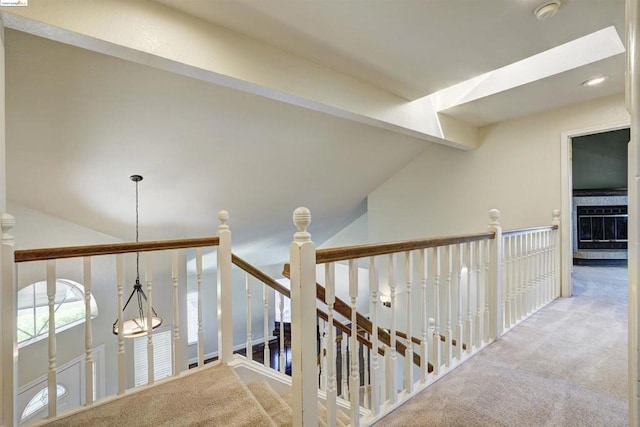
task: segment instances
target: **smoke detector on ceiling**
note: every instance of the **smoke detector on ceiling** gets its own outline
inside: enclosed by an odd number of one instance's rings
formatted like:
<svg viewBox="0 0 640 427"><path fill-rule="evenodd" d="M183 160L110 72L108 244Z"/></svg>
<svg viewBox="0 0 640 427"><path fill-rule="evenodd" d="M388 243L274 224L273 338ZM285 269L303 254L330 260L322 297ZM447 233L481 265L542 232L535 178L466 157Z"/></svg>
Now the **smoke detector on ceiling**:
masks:
<svg viewBox="0 0 640 427"><path fill-rule="evenodd" d="M561 5L561 0L553 0L544 3L539 6L534 10L534 14L538 20L545 20L552 17L556 14L559 9Z"/></svg>

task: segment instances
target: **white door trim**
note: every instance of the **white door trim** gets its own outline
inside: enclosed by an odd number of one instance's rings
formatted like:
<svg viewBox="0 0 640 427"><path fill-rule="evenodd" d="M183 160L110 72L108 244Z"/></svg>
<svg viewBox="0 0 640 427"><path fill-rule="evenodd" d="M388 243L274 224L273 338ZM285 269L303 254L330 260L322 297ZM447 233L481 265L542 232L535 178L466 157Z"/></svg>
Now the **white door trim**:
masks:
<svg viewBox="0 0 640 427"><path fill-rule="evenodd" d="M570 297L572 293L571 273L573 260L572 233L572 138L586 135L618 130L630 127L630 120L625 121L599 125L580 129L565 131L561 133L561 213L561 281L562 285L561 292L561 297Z"/></svg>

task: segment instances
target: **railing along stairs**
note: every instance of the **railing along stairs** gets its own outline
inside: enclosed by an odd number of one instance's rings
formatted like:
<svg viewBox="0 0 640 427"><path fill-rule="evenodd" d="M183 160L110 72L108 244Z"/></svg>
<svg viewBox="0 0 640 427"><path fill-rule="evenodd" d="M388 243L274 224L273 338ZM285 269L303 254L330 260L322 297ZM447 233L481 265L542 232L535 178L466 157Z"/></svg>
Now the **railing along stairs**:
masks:
<svg viewBox="0 0 640 427"><path fill-rule="evenodd" d="M325 374L320 375L321 389L326 390L327 424L334 425L337 408L337 365L342 364L342 391L347 387L350 393L341 395L350 399L351 425L371 424L497 339L514 326L560 295L559 266L559 211L553 211L553 225L502 232L499 222L500 212L491 210L487 233L316 250L309 236L310 212L300 207L293 215L298 231L291 246L292 313L297 313L302 336L293 336L294 355L300 355L292 362L302 367L302 378L311 378L317 367L303 361L313 357L310 340L303 340L315 334L315 323L309 317L310 308L315 306L317 297L326 304L328 319L322 329L327 334L322 354ZM336 358L333 322L336 313L348 318L354 327L349 337L348 384L343 380L347 374L345 354L347 339L341 339L342 360ZM297 385L300 395L294 415L298 413L297 424L313 423L313 407L318 391L304 387L304 380ZM348 306L336 297L336 272L339 267L347 269ZM359 331L365 331L372 345L369 354L358 346ZM361 298L368 304L370 320L359 314L356 309ZM324 288L316 283L317 265L324 264ZM367 273L364 293L360 285L362 269ZM414 325L418 325L419 338L413 337ZM360 359L367 365L362 371L359 365ZM401 324L406 333L398 333ZM361 389L367 394L360 400ZM381 328L387 336L382 340Z"/></svg>
<svg viewBox="0 0 640 427"><path fill-rule="evenodd" d="M371 424L447 373L559 295L559 212L554 211L552 226L502 231L497 210L490 211L491 222L485 233L316 250L307 229L310 223L310 211L300 207L294 214L295 233L284 275L291 278L290 289L233 253L227 212L221 210L218 237L14 251L13 218L6 213L0 218L3 310L1 426L13 426L21 423L18 393L19 356L26 352L33 371L41 368L48 396L58 396L58 377L71 352L81 353L82 379L80 406L67 413L89 410L99 401L117 400L157 383L158 388L171 379L155 380L155 331L144 334L147 376L140 388L133 383L131 347L122 335L122 312L127 272L127 254L142 253L145 272L143 281L147 297L145 312L151 325L152 303L161 302L172 314L170 330L171 376L179 379L188 370L190 349L193 363L201 370L208 359L217 358L220 363L235 367L245 382L264 377L276 386L290 391L294 425L318 425L318 413L332 427L348 414L350 426ZM84 340L67 341L60 357L55 320L48 323L48 336L39 344L40 356L29 355L30 348L17 348L17 292L44 271L46 278L46 309L49 319L55 319L57 307L56 286L58 277L71 274L84 284ZM93 294L109 297L104 307L112 307L117 314L118 335L114 337L95 327L101 321L91 317L91 299ZM118 373L107 380L106 393L96 393L96 353L103 344ZM186 338L185 292L189 282L197 295L195 314L195 339L190 348ZM290 350L286 341L283 322L284 298L291 298L291 325ZM59 419L64 411L58 405L59 399L47 399L44 422ZM270 330L276 310L280 315L280 332L276 341ZM238 289L244 281L245 304L238 304ZM217 294L215 311L206 300L207 293ZM205 264L215 254L215 278ZM281 294L279 307L274 304L274 294ZM217 319L217 329L213 328L210 318ZM246 322L237 315L245 310ZM284 375L290 363L291 377ZM262 290L258 305L255 297ZM253 357L261 353L262 362ZM33 417L26 423L39 422Z"/></svg>

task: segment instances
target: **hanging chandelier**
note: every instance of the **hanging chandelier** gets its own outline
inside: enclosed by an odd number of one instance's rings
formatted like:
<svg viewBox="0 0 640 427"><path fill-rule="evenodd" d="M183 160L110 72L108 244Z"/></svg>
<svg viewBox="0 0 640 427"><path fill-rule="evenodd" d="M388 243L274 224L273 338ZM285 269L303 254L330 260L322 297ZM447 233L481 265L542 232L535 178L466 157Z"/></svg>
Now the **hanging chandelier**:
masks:
<svg viewBox="0 0 640 427"><path fill-rule="evenodd" d="M147 297L143 290L140 282L139 261L140 255L138 251L136 254L136 278L133 290L126 302L123 308L123 316L129 304L134 297L137 302L138 315L123 321L123 326L122 333L124 337L129 338L145 335L149 329L148 324L149 318L144 312L144 308L147 303ZM138 184L144 178L138 174L130 176L131 181L135 182L136 200L136 243L139 242L139 209ZM151 320L151 329L157 329L162 323L162 318L160 318L151 306L152 315ZM113 324L113 334L119 335L118 318Z"/></svg>

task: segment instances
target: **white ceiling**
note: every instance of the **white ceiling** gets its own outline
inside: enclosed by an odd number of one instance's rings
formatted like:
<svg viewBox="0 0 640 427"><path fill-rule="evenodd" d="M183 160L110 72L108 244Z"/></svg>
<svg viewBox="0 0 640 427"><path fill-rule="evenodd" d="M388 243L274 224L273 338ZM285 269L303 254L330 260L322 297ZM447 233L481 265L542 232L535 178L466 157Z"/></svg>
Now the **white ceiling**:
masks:
<svg viewBox="0 0 640 427"><path fill-rule="evenodd" d="M294 230L289 218L297 206L305 205L312 209L314 241L321 243L363 212L367 195L429 146L428 142L388 131L14 31L6 29L8 199L123 239L133 239L134 187L127 177L135 173L146 177L140 185L141 236L142 240L215 234L217 210L229 209L236 250L259 265L282 261ZM529 0L379 0L356 1L236 0L153 0L170 7L279 47L408 99L416 99L614 24L623 41L624 0L564 0L558 15L547 21L537 21L531 13L540 2ZM449 109L446 113L478 126L623 91L624 55L620 55ZM585 89L579 83L598 73L612 76L606 86ZM256 255L267 247L267 256Z"/></svg>
<svg viewBox="0 0 640 427"><path fill-rule="evenodd" d="M248 0L152 0L170 7L261 40L363 80L411 100L427 95L457 83L510 64L612 25L616 27L620 37L624 39L624 0L563 0L561 8L553 18L545 21L536 20L532 12L545 0L375 0L353 1L328 0L323 1L275 0L264 1Z"/></svg>

